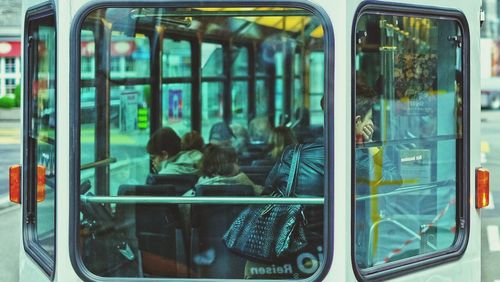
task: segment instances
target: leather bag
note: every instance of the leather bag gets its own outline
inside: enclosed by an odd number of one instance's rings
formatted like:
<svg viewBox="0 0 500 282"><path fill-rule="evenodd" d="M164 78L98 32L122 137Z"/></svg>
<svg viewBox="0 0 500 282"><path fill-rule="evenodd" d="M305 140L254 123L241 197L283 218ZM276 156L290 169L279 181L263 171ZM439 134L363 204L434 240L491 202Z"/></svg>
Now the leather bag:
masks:
<svg viewBox="0 0 500 282"><path fill-rule="evenodd" d="M229 250L249 259L265 262L274 262L285 259L297 253L306 247L307 241L304 228L306 221L303 212L303 205L299 204L270 204L266 205L252 205L243 210L223 236L223 243ZM295 146L286 188L282 187L277 187L271 195L275 197L286 197L295 196L295 182L299 164L302 145Z"/></svg>

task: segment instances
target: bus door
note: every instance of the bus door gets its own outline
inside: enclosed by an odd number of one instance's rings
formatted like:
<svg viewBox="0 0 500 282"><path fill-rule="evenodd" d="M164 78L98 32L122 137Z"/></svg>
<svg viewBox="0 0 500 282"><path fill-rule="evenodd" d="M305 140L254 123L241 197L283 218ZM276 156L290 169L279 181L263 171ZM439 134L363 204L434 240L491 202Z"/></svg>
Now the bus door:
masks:
<svg viewBox="0 0 500 282"><path fill-rule="evenodd" d="M30 273L34 272L39 273L41 269L47 277L53 277L55 266L55 243L56 179L56 100L57 96L56 87L56 31L54 9L52 5L46 5L27 11L25 24L24 45L24 78L23 111L23 127L25 131L22 142L23 157L22 161L23 195L23 241L26 252L21 252L20 257L21 268ZM22 259L26 256L31 257L39 267L34 267L30 259Z"/></svg>

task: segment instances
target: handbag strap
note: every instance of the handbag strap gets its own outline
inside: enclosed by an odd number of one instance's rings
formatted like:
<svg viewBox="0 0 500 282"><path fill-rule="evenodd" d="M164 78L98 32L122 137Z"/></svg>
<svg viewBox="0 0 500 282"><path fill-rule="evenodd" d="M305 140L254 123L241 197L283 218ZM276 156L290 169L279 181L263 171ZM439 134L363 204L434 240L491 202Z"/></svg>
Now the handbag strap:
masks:
<svg viewBox="0 0 500 282"><path fill-rule="evenodd" d="M287 185L285 193L285 197L290 197L290 195L294 193L295 187L294 183L296 178L296 174L297 174L300 157L300 155L302 148L303 144L298 144L294 147L293 152L293 154L290 168L290 172L288 178Z"/></svg>

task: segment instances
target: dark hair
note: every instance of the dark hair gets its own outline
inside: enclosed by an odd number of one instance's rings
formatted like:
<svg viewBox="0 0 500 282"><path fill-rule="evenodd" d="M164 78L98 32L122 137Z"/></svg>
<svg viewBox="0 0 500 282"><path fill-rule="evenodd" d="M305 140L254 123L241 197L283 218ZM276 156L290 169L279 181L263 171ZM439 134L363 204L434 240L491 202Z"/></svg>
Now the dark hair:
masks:
<svg viewBox="0 0 500 282"><path fill-rule="evenodd" d="M232 130L226 122L220 122L213 124L210 130L209 137L209 142L211 143L214 141L218 142L229 141L233 138L235 137L233 132Z"/></svg>
<svg viewBox="0 0 500 282"><path fill-rule="evenodd" d="M356 116L360 116L363 117L371 110L377 96L377 93L371 88L367 85L361 82L357 81L356 84L356 106L355 113L356 111Z"/></svg>
<svg viewBox="0 0 500 282"><path fill-rule="evenodd" d="M186 133L182 138L181 145L181 149L184 150L195 150L202 151L204 145L204 141L201 135L201 134L196 131L191 131L193 132Z"/></svg>
<svg viewBox="0 0 500 282"><path fill-rule="evenodd" d="M234 174L235 170L235 165L238 161L237 154L234 148L227 146L221 146L212 144L208 144L205 149L201 162L200 170L202 175L205 176L212 177L217 175L220 176L230 176Z"/></svg>
<svg viewBox="0 0 500 282"><path fill-rule="evenodd" d="M293 145L298 143L297 139L294 133L291 128L284 126L280 126L273 129L270 138L269 143L273 146L270 153L272 158L276 160L279 156L280 157L285 147L289 145Z"/></svg>
<svg viewBox="0 0 500 282"><path fill-rule="evenodd" d="M153 134L147 144L146 149L149 154L154 155L158 155L162 153L162 151L166 151L169 156L173 156L180 152L181 148L181 142L180 138L177 134L173 129L169 127L165 127L158 130Z"/></svg>

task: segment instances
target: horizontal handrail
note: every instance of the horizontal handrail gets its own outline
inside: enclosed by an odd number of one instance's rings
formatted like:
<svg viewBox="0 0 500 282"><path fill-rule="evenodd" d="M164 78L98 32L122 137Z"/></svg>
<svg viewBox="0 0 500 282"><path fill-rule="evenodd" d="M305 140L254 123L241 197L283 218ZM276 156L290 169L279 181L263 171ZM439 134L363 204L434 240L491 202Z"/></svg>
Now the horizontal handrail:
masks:
<svg viewBox="0 0 500 282"><path fill-rule="evenodd" d="M164 18L165 17L189 17L198 16L233 17L238 17L245 16L245 17L254 16L313 16L312 13L305 10L264 10L240 10L242 11L235 10L222 10L216 11L202 10L194 10L190 11L171 11L173 12L166 11L159 13L137 14L132 16L133 18L156 17Z"/></svg>
<svg viewBox="0 0 500 282"><path fill-rule="evenodd" d="M420 137L408 138L401 138L390 140L379 140L367 142L360 144L356 144L356 149L360 149L372 147L382 147L406 144L417 143L422 143L442 141L456 140L458 139L457 135L449 134L450 135L433 136L429 136L424 138Z"/></svg>
<svg viewBox="0 0 500 282"><path fill-rule="evenodd" d="M324 198L320 197L283 198L281 197L240 197L232 196L234 197L222 196L199 196L195 197L173 196L95 196L81 195L80 198L83 202L98 203L134 204L207 204L211 205L228 204L240 205L241 204L293 204L316 205L324 205Z"/></svg>
<svg viewBox="0 0 500 282"><path fill-rule="evenodd" d="M454 185L456 182L452 180L444 180L446 181L441 181L430 184L420 185L408 186L399 188L393 191L387 193L375 194L374 195L358 196L356 197L356 201L362 201L366 200L379 198L392 196L407 193L433 189L438 188L443 186L447 186Z"/></svg>
<svg viewBox="0 0 500 282"><path fill-rule="evenodd" d="M81 165L80 170L85 170L90 168L94 168L108 165L117 161L117 159L113 157L94 162Z"/></svg>

